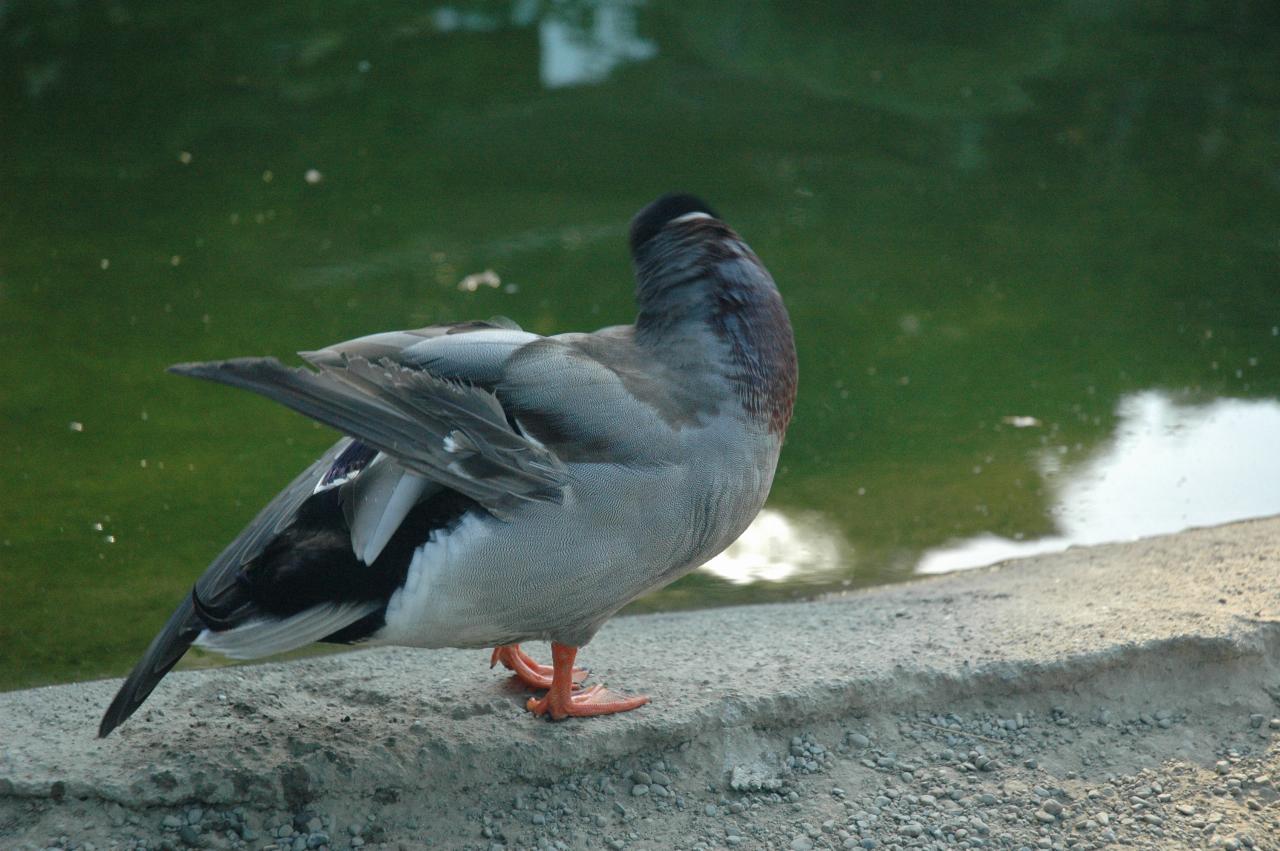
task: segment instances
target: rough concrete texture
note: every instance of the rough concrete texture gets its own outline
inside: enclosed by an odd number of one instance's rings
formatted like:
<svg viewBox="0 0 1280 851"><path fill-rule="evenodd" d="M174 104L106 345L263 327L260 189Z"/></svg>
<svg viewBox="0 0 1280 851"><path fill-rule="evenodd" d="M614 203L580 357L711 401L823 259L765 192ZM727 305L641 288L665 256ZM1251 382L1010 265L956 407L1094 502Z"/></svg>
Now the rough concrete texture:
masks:
<svg viewBox="0 0 1280 851"><path fill-rule="evenodd" d="M594 682L651 695L653 704L624 715L549 724L522 710L529 693L487 666L486 652L378 649L293 662L172 674L137 715L105 741L93 736L117 680L0 694L0 848L446 848L1097 848L1117 843L1140 847L1277 848L1280 707L1280 517L1065 553L814 602L619 618L580 655Z"/></svg>

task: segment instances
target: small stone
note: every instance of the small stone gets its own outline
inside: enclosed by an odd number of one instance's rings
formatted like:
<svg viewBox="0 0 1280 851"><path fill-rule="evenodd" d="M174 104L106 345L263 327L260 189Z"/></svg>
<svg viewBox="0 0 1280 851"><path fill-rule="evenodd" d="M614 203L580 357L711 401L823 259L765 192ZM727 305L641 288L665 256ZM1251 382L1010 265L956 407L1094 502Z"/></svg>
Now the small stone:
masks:
<svg viewBox="0 0 1280 851"><path fill-rule="evenodd" d="M178 835L181 841L190 846L198 846L200 841L199 833L190 825L184 825L178 829Z"/></svg>
<svg viewBox="0 0 1280 851"><path fill-rule="evenodd" d="M162 826L167 829L171 829L175 830L182 826L184 822L178 816L171 814L164 816L162 822Z"/></svg>
<svg viewBox="0 0 1280 851"><path fill-rule="evenodd" d="M1182 815L1187 816L1191 816L1195 814L1195 808L1186 804L1180 803L1175 806L1175 810Z"/></svg>
<svg viewBox="0 0 1280 851"><path fill-rule="evenodd" d="M851 733L848 737L849 744L860 749L868 747L870 745L870 741L868 737L860 733Z"/></svg>
<svg viewBox="0 0 1280 851"><path fill-rule="evenodd" d="M813 847L812 841L806 836L802 835L798 835L793 838L789 846L792 851L812 851Z"/></svg>
<svg viewBox="0 0 1280 851"><path fill-rule="evenodd" d="M671 779L667 774L661 771L654 771L651 776L651 782L655 785L665 787L669 787L671 784Z"/></svg>
<svg viewBox="0 0 1280 851"><path fill-rule="evenodd" d="M632 776L633 782L640 785L648 785L652 782L650 774L647 772L642 770L640 771L636 771Z"/></svg>
<svg viewBox="0 0 1280 851"><path fill-rule="evenodd" d="M650 791L650 787L646 784L640 783L636 783L631 788L630 793L632 796L639 797L648 795Z"/></svg>
<svg viewBox="0 0 1280 851"><path fill-rule="evenodd" d="M718 811L717 807L713 804L707 804L704 808L704 814L709 817L715 817L718 815Z"/></svg>
<svg viewBox="0 0 1280 851"><path fill-rule="evenodd" d="M1280 718L1272 718L1268 723L1269 729L1276 730L1280 730Z"/></svg>
<svg viewBox="0 0 1280 851"><path fill-rule="evenodd" d="M310 849L319 849L321 846L329 844L330 838L328 834L323 832L315 832L310 835L306 846Z"/></svg>
<svg viewBox="0 0 1280 851"><path fill-rule="evenodd" d="M1056 817L1062 813L1063 807L1061 803L1054 799L1051 798L1044 801L1042 805L1042 809Z"/></svg>
<svg viewBox="0 0 1280 851"><path fill-rule="evenodd" d="M1035 819L1046 824L1053 824L1056 820L1055 816L1043 809L1039 809L1033 814Z"/></svg>
<svg viewBox="0 0 1280 851"><path fill-rule="evenodd" d="M900 828L900 832L907 836L912 838L920 836L923 832L923 826L916 822L909 822Z"/></svg>
<svg viewBox="0 0 1280 851"><path fill-rule="evenodd" d="M195 807L188 810L186 814L187 822L192 825L198 824L203 818L204 813L202 809L198 807Z"/></svg>

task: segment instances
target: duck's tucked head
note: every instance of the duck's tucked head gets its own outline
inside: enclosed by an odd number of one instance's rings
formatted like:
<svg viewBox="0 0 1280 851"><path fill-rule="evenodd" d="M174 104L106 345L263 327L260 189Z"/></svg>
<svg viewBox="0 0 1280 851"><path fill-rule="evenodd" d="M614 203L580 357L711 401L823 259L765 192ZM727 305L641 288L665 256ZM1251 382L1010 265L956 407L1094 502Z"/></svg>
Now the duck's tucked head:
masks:
<svg viewBox="0 0 1280 851"><path fill-rule="evenodd" d="M636 320L637 338L659 349L679 339L708 332L727 347L728 356L724 371L747 411L766 422L770 430L781 435L790 419L796 388L797 367L791 324L775 283L757 256L705 201L688 194L666 194L639 211L631 222L630 242L636 278L639 313Z"/></svg>
<svg viewBox="0 0 1280 851"><path fill-rule="evenodd" d="M630 232L630 245L633 257L637 256L643 247L659 234L667 224L683 221L691 221L701 218L719 220L719 214L700 198L687 194L669 194L663 196L645 207L636 214L631 223Z"/></svg>

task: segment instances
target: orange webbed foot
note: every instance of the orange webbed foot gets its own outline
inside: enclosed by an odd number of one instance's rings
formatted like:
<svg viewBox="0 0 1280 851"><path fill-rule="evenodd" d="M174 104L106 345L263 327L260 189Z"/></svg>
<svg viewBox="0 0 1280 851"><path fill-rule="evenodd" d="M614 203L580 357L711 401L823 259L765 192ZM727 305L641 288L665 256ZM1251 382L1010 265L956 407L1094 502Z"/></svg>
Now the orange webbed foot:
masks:
<svg viewBox="0 0 1280 851"><path fill-rule="evenodd" d="M527 703L528 710L536 715L546 715L555 720L571 717L584 717L629 711L649 702L649 697L642 695L626 697L609 691L602 686L598 685L577 693L572 692L572 680L573 662L578 649L552 642L553 674L548 693L543 698L531 698Z"/></svg>
<svg viewBox="0 0 1280 851"><path fill-rule="evenodd" d="M538 689L551 689L553 681L554 666L540 664L525 653L518 644L496 646L491 657L490 668L499 663L514 673L519 680L528 687ZM587 677L589 672L585 669L573 667L571 671L571 681L574 688L578 687Z"/></svg>

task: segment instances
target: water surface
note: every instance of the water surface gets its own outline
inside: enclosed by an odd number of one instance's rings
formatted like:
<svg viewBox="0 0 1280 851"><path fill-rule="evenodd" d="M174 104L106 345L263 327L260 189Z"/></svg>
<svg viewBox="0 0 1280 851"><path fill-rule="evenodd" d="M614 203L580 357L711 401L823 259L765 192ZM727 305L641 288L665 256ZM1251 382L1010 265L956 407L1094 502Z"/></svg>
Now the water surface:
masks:
<svg viewBox="0 0 1280 851"><path fill-rule="evenodd" d="M334 436L258 398L164 375L170 362L303 350L378 330L504 314L543 334L631 321L633 309L624 231L632 212L673 187L699 192L719 207L774 271L795 322L802 378L798 408L769 507L746 539L709 567L636 604L638 610L774 600L896 580L1015 555L1279 511L1276 461L1280 342L1280 18L1273 3L916 4L635 2L272 4L235 10L158 2L0 5L0 334L10 361L1 374L0 688L125 672L202 568L268 498Z"/></svg>

